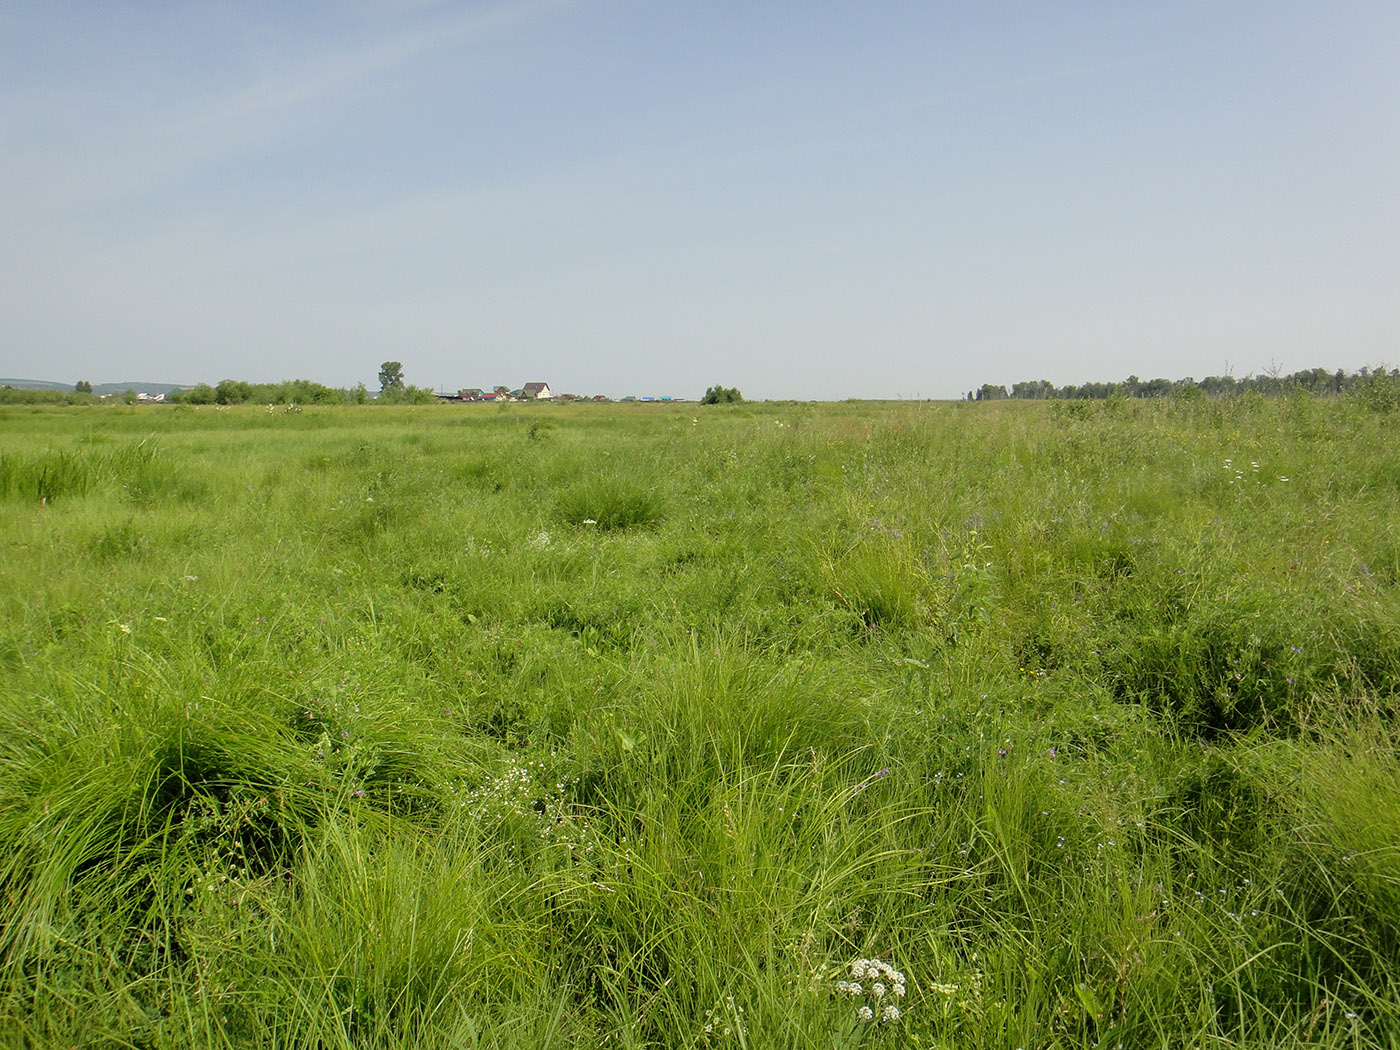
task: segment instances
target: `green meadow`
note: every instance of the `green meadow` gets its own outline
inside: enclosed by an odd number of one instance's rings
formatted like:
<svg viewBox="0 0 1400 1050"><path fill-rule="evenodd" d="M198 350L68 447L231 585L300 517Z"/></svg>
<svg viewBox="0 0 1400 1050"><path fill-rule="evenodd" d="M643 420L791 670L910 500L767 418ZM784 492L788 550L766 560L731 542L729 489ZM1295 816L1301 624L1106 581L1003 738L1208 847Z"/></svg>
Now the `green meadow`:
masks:
<svg viewBox="0 0 1400 1050"><path fill-rule="evenodd" d="M681 405L0 407L0 1046L198 1048L744 1047L1155 1048L1400 1046L1400 771L1395 702L1400 673L1400 453L1392 398L1204 397L1136 401Z"/></svg>

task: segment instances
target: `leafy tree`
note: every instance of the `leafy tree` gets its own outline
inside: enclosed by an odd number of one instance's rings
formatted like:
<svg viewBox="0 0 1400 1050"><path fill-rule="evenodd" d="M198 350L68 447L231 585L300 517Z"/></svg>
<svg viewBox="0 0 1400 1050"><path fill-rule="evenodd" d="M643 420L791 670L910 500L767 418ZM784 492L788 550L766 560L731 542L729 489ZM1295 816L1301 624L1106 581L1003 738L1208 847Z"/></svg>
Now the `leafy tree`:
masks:
<svg viewBox="0 0 1400 1050"><path fill-rule="evenodd" d="M727 388L716 385L708 388L699 403L707 405L717 404L740 403L744 400L742 395L738 388Z"/></svg>
<svg viewBox="0 0 1400 1050"><path fill-rule="evenodd" d="M248 382L229 379L224 379L217 384L215 391L217 403L225 405L249 403L253 396L252 386Z"/></svg>
<svg viewBox="0 0 1400 1050"><path fill-rule="evenodd" d="M404 385L404 378L402 364L398 361L385 361L381 366L379 373L379 379L381 392L397 389L402 389Z"/></svg>
<svg viewBox="0 0 1400 1050"><path fill-rule="evenodd" d="M385 388L377 400L381 404L425 404L436 403L438 399L431 389L410 385L400 385Z"/></svg>
<svg viewBox="0 0 1400 1050"><path fill-rule="evenodd" d="M1163 378L1156 378L1142 383L1139 388L1139 396L1150 397L1164 397L1170 395L1173 385L1170 380Z"/></svg>
<svg viewBox="0 0 1400 1050"><path fill-rule="evenodd" d="M75 385L75 392L80 393L92 394L93 392L92 384L86 380L80 380Z"/></svg>
<svg viewBox="0 0 1400 1050"><path fill-rule="evenodd" d="M180 394L179 401L194 405L205 405L217 403L217 391L209 383L200 383Z"/></svg>
<svg viewBox="0 0 1400 1050"><path fill-rule="evenodd" d="M1046 399L1055 396L1055 387L1047 380L1017 382L1012 386L1011 397L1017 399Z"/></svg>

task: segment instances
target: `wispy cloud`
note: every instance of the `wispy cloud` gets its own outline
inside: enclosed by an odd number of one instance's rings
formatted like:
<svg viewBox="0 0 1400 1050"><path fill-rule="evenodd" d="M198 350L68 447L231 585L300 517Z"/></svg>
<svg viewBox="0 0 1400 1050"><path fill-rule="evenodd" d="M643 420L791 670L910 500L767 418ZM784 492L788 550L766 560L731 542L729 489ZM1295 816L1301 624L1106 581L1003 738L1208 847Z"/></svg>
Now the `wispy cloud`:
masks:
<svg viewBox="0 0 1400 1050"><path fill-rule="evenodd" d="M290 57L269 57L260 66L232 74L237 86L212 94L192 81L184 91L85 99L81 106L56 83L50 95L0 93L0 137L8 157L0 172L0 189L17 209L0 220L11 229L42 230L43 224L165 188L208 166L226 163L286 137L381 89L392 77L436 52L468 44L572 6L575 0L508 0L462 13L382 11L359 25L355 41L295 49Z"/></svg>
<svg viewBox="0 0 1400 1050"><path fill-rule="evenodd" d="M188 132L205 127L223 128L229 124L293 110L306 110L351 99L377 79L402 68L428 54L571 6L574 0L513 0L448 19L443 19L385 38L304 56L296 63L271 73L258 82L215 101L171 131Z"/></svg>

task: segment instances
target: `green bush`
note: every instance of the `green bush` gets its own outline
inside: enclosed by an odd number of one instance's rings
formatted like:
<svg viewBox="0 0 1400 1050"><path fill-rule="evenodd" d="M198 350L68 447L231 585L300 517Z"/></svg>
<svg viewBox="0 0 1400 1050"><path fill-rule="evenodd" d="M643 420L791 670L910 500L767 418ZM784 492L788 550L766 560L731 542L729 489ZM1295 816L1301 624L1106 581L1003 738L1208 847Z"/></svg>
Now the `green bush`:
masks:
<svg viewBox="0 0 1400 1050"><path fill-rule="evenodd" d="M738 388L726 388L719 385L708 387L699 404L705 405L741 403L744 399Z"/></svg>

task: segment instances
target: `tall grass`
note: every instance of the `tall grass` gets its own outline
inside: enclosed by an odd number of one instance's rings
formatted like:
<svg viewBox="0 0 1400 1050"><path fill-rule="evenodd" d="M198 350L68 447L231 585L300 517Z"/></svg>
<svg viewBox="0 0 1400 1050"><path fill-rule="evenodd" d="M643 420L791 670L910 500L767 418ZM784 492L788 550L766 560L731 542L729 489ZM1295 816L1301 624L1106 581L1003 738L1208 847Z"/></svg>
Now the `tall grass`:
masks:
<svg viewBox="0 0 1400 1050"><path fill-rule="evenodd" d="M366 1047L1395 1046L1400 1037L1396 688L1400 659L1396 518L1400 455L1372 403L1242 400L1112 404L1076 412L1045 404L644 406L309 408L294 415L235 409L6 409L0 499L8 555L0 566L0 1032L9 1045ZM898 1022L861 1022L857 1007L894 1001L843 990L855 959L886 960L908 977Z"/></svg>

